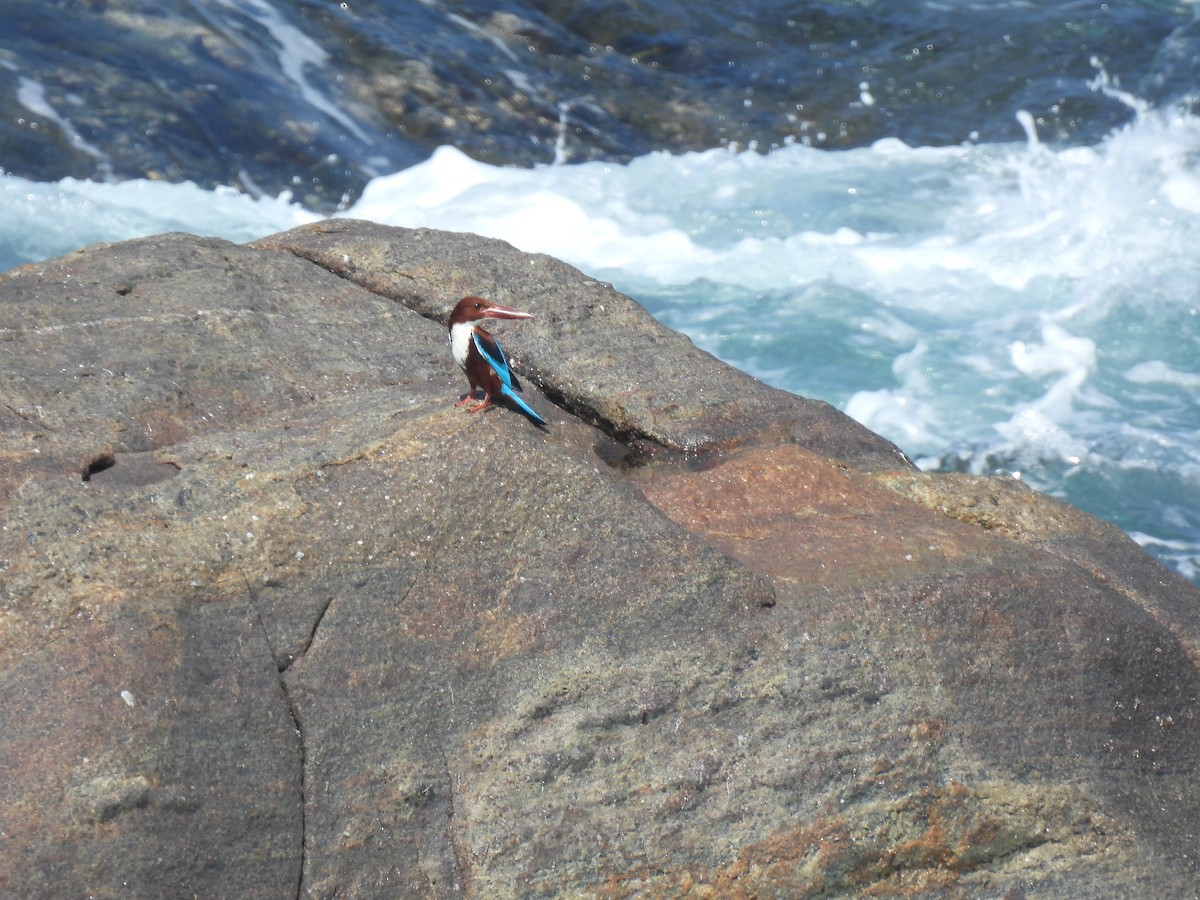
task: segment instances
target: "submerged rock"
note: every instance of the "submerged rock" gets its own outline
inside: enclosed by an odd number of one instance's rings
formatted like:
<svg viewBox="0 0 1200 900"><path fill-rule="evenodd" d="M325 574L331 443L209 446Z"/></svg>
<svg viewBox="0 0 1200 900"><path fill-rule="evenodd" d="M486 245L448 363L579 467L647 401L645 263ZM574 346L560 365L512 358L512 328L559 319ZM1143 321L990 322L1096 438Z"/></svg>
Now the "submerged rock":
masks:
<svg viewBox="0 0 1200 900"><path fill-rule="evenodd" d="M52 182L64 177L191 181L207 189L232 185L254 196L287 194L311 210L345 210L373 177L417 165L440 147L454 147L488 164L526 166L593 160L624 162L659 150L674 153L729 147L768 149L796 142L823 148L865 147L888 137L917 147L1025 140L1017 112L1033 115L1042 141L1092 145L1136 116L1131 104L1103 89L1110 73L1152 104L1194 94L1194 46L1187 4L1125 4L1087 11L1066 0L1036 4L959 4L952 14L919 4L742 2L737 8L658 0L405 3L148 4L142 0L46 0L8 6L0 41L0 153L6 174Z"/></svg>
<svg viewBox="0 0 1200 900"><path fill-rule="evenodd" d="M0 885L5 893L243 896L776 895L831 894L1181 896L1193 890L1200 807L1197 725L1200 594L1111 527L1010 481L919 474L895 447L823 404L775 391L701 353L620 294L555 260L474 237L335 220L242 246L177 234L94 248L0 276L0 326L5 376L0 414L0 687ZM467 292L530 309L535 321L495 325L547 430L500 406L474 416L453 405L467 385L448 354L443 316Z"/></svg>

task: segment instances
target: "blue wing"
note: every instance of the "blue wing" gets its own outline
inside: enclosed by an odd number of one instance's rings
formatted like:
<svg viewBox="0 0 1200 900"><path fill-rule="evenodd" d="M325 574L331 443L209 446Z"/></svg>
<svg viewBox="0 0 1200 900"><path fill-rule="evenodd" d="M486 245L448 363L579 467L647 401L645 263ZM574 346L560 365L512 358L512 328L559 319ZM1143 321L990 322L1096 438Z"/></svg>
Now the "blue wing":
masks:
<svg viewBox="0 0 1200 900"><path fill-rule="evenodd" d="M475 328L472 334L475 347L484 359L497 375L504 386L513 388L513 376L506 357L498 342L488 333L480 328Z"/></svg>
<svg viewBox="0 0 1200 900"><path fill-rule="evenodd" d="M501 393L538 424L545 425L545 420L532 409L514 390L515 378L509 366L506 356L497 341L488 333L479 327L473 331L473 340L476 348L501 381Z"/></svg>

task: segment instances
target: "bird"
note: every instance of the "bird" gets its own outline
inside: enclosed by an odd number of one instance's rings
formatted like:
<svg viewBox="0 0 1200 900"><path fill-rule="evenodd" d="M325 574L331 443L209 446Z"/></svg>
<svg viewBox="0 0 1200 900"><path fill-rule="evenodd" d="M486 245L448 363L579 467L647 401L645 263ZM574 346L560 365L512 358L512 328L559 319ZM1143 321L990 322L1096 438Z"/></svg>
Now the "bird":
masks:
<svg viewBox="0 0 1200 900"><path fill-rule="evenodd" d="M452 356L467 376L470 388L468 394L455 405L461 406L475 400L477 392L482 391L483 399L467 409L474 412L486 409L497 395L505 397L538 425L546 425L545 420L526 403L514 390L520 387L503 351L492 335L476 323L486 318L505 319L533 319L533 314L497 304L479 296L466 296L458 302L449 318L449 332Z"/></svg>

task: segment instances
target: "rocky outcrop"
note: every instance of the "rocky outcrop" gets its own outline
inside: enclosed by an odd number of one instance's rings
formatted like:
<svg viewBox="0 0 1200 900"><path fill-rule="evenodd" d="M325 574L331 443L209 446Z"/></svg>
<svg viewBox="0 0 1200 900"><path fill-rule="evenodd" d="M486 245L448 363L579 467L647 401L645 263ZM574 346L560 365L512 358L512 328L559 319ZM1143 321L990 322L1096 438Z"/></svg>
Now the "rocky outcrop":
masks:
<svg viewBox="0 0 1200 900"><path fill-rule="evenodd" d="M1010 481L918 473L895 448L826 405L772 390L704 355L620 294L555 260L475 237L333 220L244 246L176 234L92 249L0 276L0 335L5 373L0 411L0 893L15 896L835 896L1192 896L1199 822L1200 593L1156 564L1115 529ZM467 385L449 357L442 317L467 292L534 311L535 321L496 326L547 429L499 406L475 416L453 406Z"/></svg>

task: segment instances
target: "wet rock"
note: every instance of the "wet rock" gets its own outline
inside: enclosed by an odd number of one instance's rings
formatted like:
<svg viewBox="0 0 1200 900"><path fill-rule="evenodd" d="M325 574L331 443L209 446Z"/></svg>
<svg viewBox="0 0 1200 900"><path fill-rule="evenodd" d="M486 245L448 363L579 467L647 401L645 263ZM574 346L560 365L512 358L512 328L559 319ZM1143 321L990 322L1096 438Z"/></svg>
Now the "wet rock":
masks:
<svg viewBox="0 0 1200 900"><path fill-rule="evenodd" d="M796 142L831 148L861 147L892 137L914 146L1024 140L1016 112L1029 111L1043 140L1092 144L1134 116L1128 105L1096 89L1090 60L1099 57L1109 73L1161 100L1192 90L1195 55L1186 8L1137 3L1085 13L1065 2L1021 6L975 4L946 15L939 9L876 3L744 3L736 9L647 0L479 3L304 4L203 7L185 3L148 4L139 0L48 0L9 8L0 40L0 145L6 173L34 179L135 177L234 186L252 195L287 193L310 208L331 212L353 200L371 178L420 163L439 147L450 146L496 166L603 160L624 162L657 150L677 153L732 146L766 149Z"/></svg>
<svg viewBox="0 0 1200 900"><path fill-rule="evenodd" d="M1161 568L1116 530L1009 481L917 473L896 449L827 406L771 390L695 349L624 297L559 262L476 237L332 221L243 246L177 234L94 248L0 276L5 377L0 414L0 883L6 892L225 896L798 895L810 893L1085 896L1185 896L1196 882L1198 591ZM530 309L535 321L495 324L547 429L501 406L474 415L454 406L467 384L449 357L443 316L467 292Z"/></svg>

